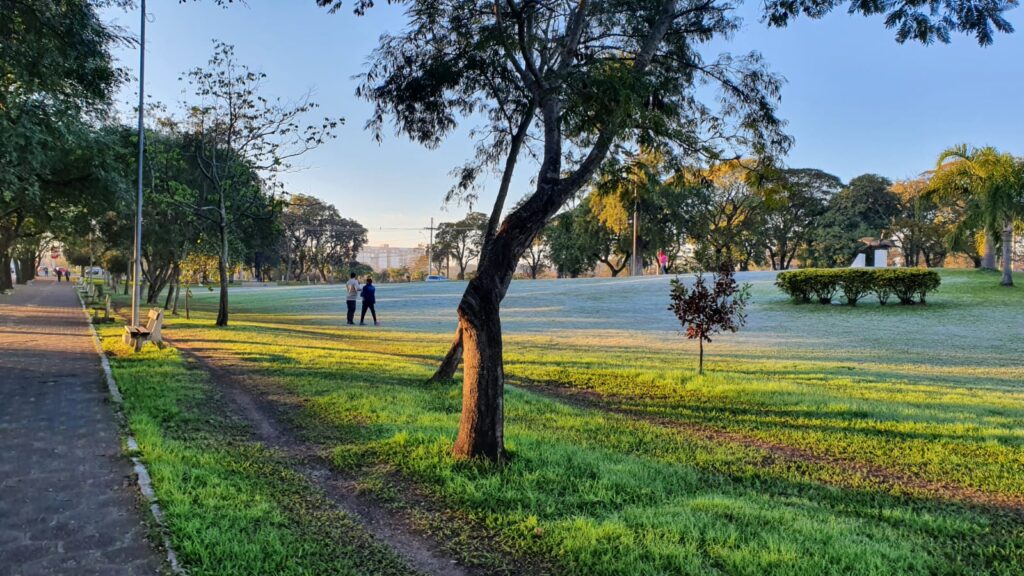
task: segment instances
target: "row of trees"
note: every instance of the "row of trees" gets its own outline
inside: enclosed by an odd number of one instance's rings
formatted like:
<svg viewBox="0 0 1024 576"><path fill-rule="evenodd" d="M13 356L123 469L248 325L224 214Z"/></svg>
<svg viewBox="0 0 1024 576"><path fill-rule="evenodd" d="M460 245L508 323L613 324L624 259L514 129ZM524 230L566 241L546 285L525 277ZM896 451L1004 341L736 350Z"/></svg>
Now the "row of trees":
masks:
<svg viewBox="0 0 1024 576"><path fill-rule="evenodd" d="M350 266L366 238L366 229L312 197L285 194L278 177L289 169L294 159L331 139L340 119L306 120L318 106L306 97L287 102L262 95L264 75L238 63L231 46L217 42L208 65L185 73L189 96L178 114L168 114L159 104L149 107L143 180L145 226L140 252L146 303L155 303L163 292L166 306L176 303L181 282L216 282L221 289L217 325L229 323L228 286L235 271L244 264L258 278L279 267L284 278L338 275ZM112 111L111 94L125 78L113 65L109 51L116 42L133 43L100 20L96 11L105 2L82 0L3 2L0 32L6 40L0 46L0 248L0 290L12 288L8 267L16 261L16 282L30 281L44 252L58 242L72 264L99 264L116 274L126 274L132 265L138 130L119 123Z"/></svg>
<svg viewBox="0 0 1024 576"><path fill-rule="evenodd" d="M633 251L634 217L638 220L636 245L645 266L655 262L660 250L667 255L670 268L714 270L723 262L733 262L740 271L754 267L785 271L795 265L827 267L848 266L867 237L894 239L907 266L941 267L951 251L963 254L978 266L994 267L993 254L1004 249L1004 268L1009 269L1014 226L1020 226L1024 194L1020 160L994 150L959 146L942 153L936 168L915 179L894 182L875 174L860 175L845 185L838 177L816 169L778 169L738 159L703 169L672 165L671 161L647 155L609 162L614 171L599 178L582 199L555 217L523 255L522 269L532 276L550 264L559 276L572 277L589 272L602 263L613 277L626 270Z"/></svg>
<svg viewBox="0 0 1024 576"><path fill-rule="evenodd" d="M123 77L113 64L109 50L113 44L131 41L103 24L89 0L64 0L60 2L20 2L1 0L0 9L0 109L0 291L12 288L9 271L13 260L16 264L18 283L30 280L35 272L35 263L56 235L86 239L91 232L90 215L102 210L106 198L91 191L106 187L119 173L116 165L103 152L102 136L93 127L106 118L112 92Z"/></svg>
<svg viewBox="0 0 1024 576"><path fill-rule="evenodd" d="M356 256L367 240L367 230L355 220L343 217L336 207L311 196L296 194L291 197L280 219L283 234L277 255L283 271L283 281L315 277L324 282L345 276L345 272L362 267L356 262Z"/></svg>

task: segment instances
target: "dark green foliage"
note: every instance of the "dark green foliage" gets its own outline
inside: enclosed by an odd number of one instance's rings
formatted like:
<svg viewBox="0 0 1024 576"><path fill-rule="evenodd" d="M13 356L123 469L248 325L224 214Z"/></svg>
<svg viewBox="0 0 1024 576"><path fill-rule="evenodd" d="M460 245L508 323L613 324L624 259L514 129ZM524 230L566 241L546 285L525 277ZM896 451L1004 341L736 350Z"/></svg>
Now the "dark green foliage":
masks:
<svg viewBox="0 0 1024 576"><path fill-rule="evenodd" d="M868 269L862 268L858 269L843 270L838 278L839 282L839 286L843 293L848 305L855 306L858 300L871 292L877 283L875 271Z"/></svg>
<svg viewBox="0 0 1024 576"><path fill-rule="evenodd" d="M0 181L0 270L7 270L12 258L19 260L20 279L28 280L35 267L34 254L26 248L40 243L48 233L63 240L67 236L83 236L89 233L88 222L96 207L109 203L108 166L105 161L106 149L94 126L104 115L121 74L113 64L109 51L110 44L122 40L115 29L104 24L97 13L97 0L0 0ZM8 274L0 274L0 290L11 287Z"/></svg>
<svg viewBox="0 0 1024 576"><path fill-rule="evenodd" d="M301 279L319 276L325 283L334 278L347 278L347 272L354 271L351 266L355 262L357 254L367 241L367 230L355 220L343 217L336 207L311 196L300 194L292 194L278 220L283 231L277 249L284 271L284 280ZM256 226L267 225L262 221L257 221Z"/></svg>
<svg viewBox="0 0 1024 576"><path fill-rule="evenodd" d="M548 244L551 260L559 277L576 277L593 269L601 255L610 253L612 233L597 220L587 206L581 203L573 209L564 212L555 217L545 230L544 234Z"/></svg>
<svg viewBox="0 0 1024 576"><path fill-rule="evenodd" d="M933 270L910 268L886 269L850 268L848 269L806 269L779 273L775 285L799 303L810 302L813 295L821 304L830 304L837 291L842 291L848 305L853 306L867 294L875 293L883 306L894 293L902 304L925 303L927 294L936 290L940 283L939 274Z"/></svg>
<svg viewBox="0 0 1024 576"><path fill-rule="evenodd" d="M1017 0L905 0L898 2L854 1L849 2L848 12L852 14L859 13L865 16L885 15L885 27L896 30L896 40L901 43L911 40L926 44L935 42L950 43L953 32L973 35L981 46L993 43L994 32L1010 33L1015 30L1003 14L1017 6ZM772 26L785 27L791 19L803 15L813 18L821 18L845 2L838 0L769 0L765 5L765 18Z"/></svg>
<svg viewBox="0 0 1024 576"><path fill-rule="evenodd" d="M836 293L839 287L839 275L832 273L827 273L818 275L811 275L811 291L816 297L821 304L830 304Z"/></svg>
<svg viewBox="0 0 1024 576"><path fill-rule="evenodd" d="M488 223L488 218L486 214L479 212L469 212L463 219L455 222L446 222L439 224L434 241L432 258L438 263L453 259L458 268L457 279L466 279L466 272L468 265L480 255L485 231Z"/></svg>
<svg viewBox="0 0 1024 576"><path fill-rule="evenodd" d="M822 171L809 169L784 169L767 173L762 184L764 191L760 208L762 232L772 269L781 270L788 269L801 252L806 252L806 246L813 241L817 222L825 211L828 201L845 186L838 177Z"/></svg>
<svg viewBox="0 0 1024 576"><path fill-rule="evenodd" d="M928 270L912 269L877 270L878 278L878 283L884 286L899 298L901 305L915 304L915 297L919 303L925 303L927 294L937 289L940 283L940 278L937 272Z"/></svg>
<svg viewBox="0 0 1024 576"><path fill-rule="evenodd" d="M850 264L858 249L863 246L860 239L866 237L878 237L890 228L894 219L900 216L902 210L899 197L891 191L892 182L885 178L874 174L865 174L855 178L843 189L833 196L828 202L826 211L818 218L809 256L809 260L813 265L825 267L845 266Z"/></svg>
<svg viewBox="0 0 1024 576"><path fill-rule="evenodd" d="M792 298L797 303L809 303L811 300L810 284L808 278L807 270L796 270L778 274L775 285Z"/></svg>

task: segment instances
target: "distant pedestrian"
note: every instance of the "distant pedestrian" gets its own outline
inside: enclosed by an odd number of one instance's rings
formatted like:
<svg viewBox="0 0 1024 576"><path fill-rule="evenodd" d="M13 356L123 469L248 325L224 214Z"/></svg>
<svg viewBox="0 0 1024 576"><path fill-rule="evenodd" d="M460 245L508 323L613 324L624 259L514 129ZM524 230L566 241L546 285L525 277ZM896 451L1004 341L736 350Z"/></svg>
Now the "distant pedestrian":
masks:
<svg viewBox="0 0 1024 576"><path fill-rule="evenodd" d="M659 266L661 274L667 274L668 257L664 250L659 250L658 257Z"/></svg>
<svg viewBox="0 0 1024 576"><path fill-rule="evenodd" d="M60 268L55 268L54 271L56 275L58 283L59 282L61 282L62 273Z"/></svg>
<svg viewBox="0 0 1024 576"><path fill-rule="evenodd" d="M350 273L350 278L346 283L347 324L352 325L354 324L354 318L356 310L356 303L360 289L360 285L355 273Z"/></svg>
<svg viewBox="0 0 1024 576"><path fill-rule="evenodd" d="M368 309L371 313L373 318L374 325L379 325L376 314L375 307L375 288L371 277L366 277L366 283L361 290L362 298L362 305L360 325L365 325L365 316Z"/></svg>

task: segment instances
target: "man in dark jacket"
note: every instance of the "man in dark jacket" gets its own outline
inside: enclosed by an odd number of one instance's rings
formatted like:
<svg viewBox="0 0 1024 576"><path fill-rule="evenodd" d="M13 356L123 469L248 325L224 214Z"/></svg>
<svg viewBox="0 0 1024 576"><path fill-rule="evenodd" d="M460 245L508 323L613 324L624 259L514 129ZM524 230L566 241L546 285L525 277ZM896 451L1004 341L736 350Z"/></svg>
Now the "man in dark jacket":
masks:
<svg viewBox="0 0 1024 576"><path fill-rule="evenodd" d="M371 277L367 277L366 282L361 291L362 297L362 305L360 325L365 325L365 316L368 309L371 313L373 318L374 324L379 326L377 319L375 308L375 288Z"/></svg>

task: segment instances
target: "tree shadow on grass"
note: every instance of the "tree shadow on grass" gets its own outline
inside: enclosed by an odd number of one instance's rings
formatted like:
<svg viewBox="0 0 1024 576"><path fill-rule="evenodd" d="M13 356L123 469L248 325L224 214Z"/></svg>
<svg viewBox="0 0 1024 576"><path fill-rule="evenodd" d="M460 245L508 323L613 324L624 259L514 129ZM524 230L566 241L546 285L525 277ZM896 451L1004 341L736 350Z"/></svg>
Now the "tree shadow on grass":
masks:
<svg viewBox="0 0 1024 576"><path fill-rule="evenodd" d="M969 571L985 572L1011 552L1008 542L1024 543L1020 534L991 528L995 526L1013 527L1015 520L1000 510L968 506L920 496L897 496L874 489L832 486L789 476L775 468L753 467L748 462L715 456L720 447L696 448L678 439L679 458L665 452L668 436L650 432L650 425L548 402L528 393L510 393L508 438L518 456L505 467L470 466L450 459L450 447L457 420L456 410L441 410L439 404L455 404L424 400L453 386L424 391L423 397L395 395L396 386L414 383L410 378L401 383L401 369L374 375L373 380L392 382L384 391L368 384L350 384L333 369L289 371L272 375L284 382L295 379L337 382L333 388L310 390L297 381L285 386L308 399L296 420L316 441L334 445L335 451L355 459L348 464L372 466L374 462L389 463L408 477L441 494L449 505L478 514L493 514L498 525L514 526L522 514L535 516L548 525L582 520L595 523L618 522L632 513L677 510L685 516L698 515L719 530L741 530L740 541L756 540L759 532L774 532L758 522L774 515L769 510L784 511L784 517L803 526L828 523L830 531L879 543L898 535L934 560ZM360 418L362 408L351 404L382 393L394 407ZM614 435L635 435L632 451L623 453L606 436L590 433L611 427ZM734 501L739 508L708 509L703 503ZM673 480L651 485L641 479L669 477ZM347 396L331 399L339 388L349 388Z"/></svg>

